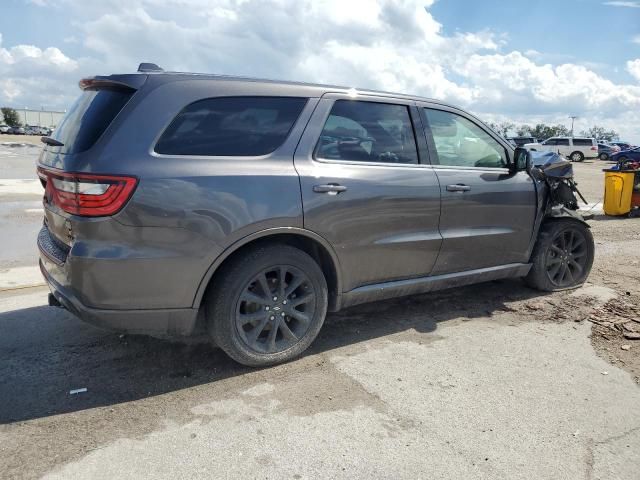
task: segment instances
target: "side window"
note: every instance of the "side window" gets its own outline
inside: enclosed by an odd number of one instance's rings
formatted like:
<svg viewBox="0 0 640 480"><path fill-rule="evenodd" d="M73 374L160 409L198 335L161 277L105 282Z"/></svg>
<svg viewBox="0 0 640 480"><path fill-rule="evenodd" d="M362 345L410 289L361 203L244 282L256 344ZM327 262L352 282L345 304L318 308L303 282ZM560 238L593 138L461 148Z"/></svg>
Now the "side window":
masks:
<svg viewBox="0 0 640 480"><path fill-rule="evenodd" d="M434 141L438 157L439 164L453 166L492 168L503 168L508 166L507 154L504 147L478 126L464 117L450 112L425 108L424 110Z"/></svg>
<svg viewBox="0 0 640 480"><path fill-rule="evenodd" d="M593 143L592 139L581 138L583 139L574 138L573 141L574 146L591 146L594 144Z"/></svg>
<svg viewBox="0 0 640 480"><path fill-rule="evenodd" d="M549 145L553 146L558 145L558 143L557 139L553 138L551 138L543 142L544 145Z"/></svg>
<svg viewBox="0 0 640 480"><path fill-rule="evenodd" d="M557 139L556 144L556 145L565 146L570 146L569 139Z"/></svg>
<svg viewBox="0 0 640 480"><path fill-rule="evenodd" d="M155 148L156 153L174 155L233 156L259 156L271 153L281 146L306 103L307 99L290 97L221 97L201 100L187 106L180 112L163 133Z"/></svg>
<svg viewBox="0 0 640 480"><path fill-rule="evenodd" d="M408 107L399 105L349 100L336 100L324 127L316 149L315 156L320 159L369 162L418 164L417 149Z"/></svg>

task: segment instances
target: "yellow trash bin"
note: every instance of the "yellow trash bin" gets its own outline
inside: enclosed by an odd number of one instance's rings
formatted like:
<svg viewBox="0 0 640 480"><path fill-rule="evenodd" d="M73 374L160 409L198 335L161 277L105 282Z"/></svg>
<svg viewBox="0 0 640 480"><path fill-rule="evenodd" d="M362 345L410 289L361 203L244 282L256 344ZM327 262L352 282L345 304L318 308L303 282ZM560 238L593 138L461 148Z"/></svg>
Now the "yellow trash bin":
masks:
<svg viewBox="0 0 640 480"><path fill-rule="evenodd" d="M605 169L605 181L604 204L603 208L605 214L615 216L624 215L630 212L631 208L631 202L634 185L634 181L636 172L632 171Z"/></svg>

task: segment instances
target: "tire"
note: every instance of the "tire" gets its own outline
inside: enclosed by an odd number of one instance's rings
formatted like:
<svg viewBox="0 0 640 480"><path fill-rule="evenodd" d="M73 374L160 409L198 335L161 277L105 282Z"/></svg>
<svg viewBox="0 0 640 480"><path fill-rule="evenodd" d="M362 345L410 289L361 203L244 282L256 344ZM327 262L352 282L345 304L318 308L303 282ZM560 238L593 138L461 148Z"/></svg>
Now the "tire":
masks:
<svg viewBox="0 0 640 480"><path fill-rule="evenodd" d="M558 291L571 289L579 287L586 281L592 266L595 250L593 237L588 226L577 220L569 219L552 219L542 225L531 259L532 267L529 273L525 278L525 282L531 287L543 291ZM563 275L563 269L570 273Z"/></svg>
<svg viewBox="0 0 640 480"><path fill-rule="evenodd" d="M617 161L620 163L624 163L627 159L627 157L623 156L620 157L619 156Z"/></svg>
<svg viewBox="0 0 640 480"><path fill-rule="evenodd" d="M572 162L580 162L584 161L584 156L585 155L578 151L574 151L576 152L571 153L570 157L569 157Z"/></svg>
<svg viewBox="0 0 640 480"><path fill-rule="evenodd" d="M328 294L326 280L321 269L311 256L296 248L286 245L273 244L254 248L237 257L216 274L214 286L207 295L205 307L208 331L214 343L221 348L234 360L244 365L254 367L264 367L288 361L300 355L314 341L322 326L327 312Z"/></svg>
<svg viewBox="0 0 640 480"><path fill-rule="evenodd" d="M609 155L606 153L602 153L599 155L599 159L603 161L607 161L609 159Z"/></svg>

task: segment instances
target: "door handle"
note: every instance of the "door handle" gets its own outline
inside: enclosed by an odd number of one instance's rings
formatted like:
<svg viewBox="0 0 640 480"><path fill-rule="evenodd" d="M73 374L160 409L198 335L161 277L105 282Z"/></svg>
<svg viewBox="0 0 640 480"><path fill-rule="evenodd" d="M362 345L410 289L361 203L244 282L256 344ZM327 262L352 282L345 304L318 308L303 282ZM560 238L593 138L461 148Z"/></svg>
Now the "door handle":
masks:
<svg viewBox="0 0 640 480"><path fill-rule="evenodd" d="M446 190L450 192L463 192L468 191L472 188L470 186L462 184L455 184L451 185L446 185Z"/></svg>
<svg viewBox="0 0 640 480"><path fill-rule="evenodd" d="M326 184L322 185L315 185L312 190L317 193L321 193L336 194L346 191L347 187L342 185L336 184Z"/></svg>

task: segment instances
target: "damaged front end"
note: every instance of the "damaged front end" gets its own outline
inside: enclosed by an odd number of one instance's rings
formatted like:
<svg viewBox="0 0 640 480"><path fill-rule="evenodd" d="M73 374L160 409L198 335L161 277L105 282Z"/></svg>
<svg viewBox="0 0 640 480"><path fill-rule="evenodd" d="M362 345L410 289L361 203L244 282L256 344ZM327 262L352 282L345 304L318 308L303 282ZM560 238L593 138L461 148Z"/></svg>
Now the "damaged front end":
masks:
<svg viewBox="0 0 640 480"><path fill-rule="evenodd" d="M529 152L529 172L538 185L538 196L539 204L543 206L543 218L554 217L570 217L582 222L593 218L593 214L584 214L579 211L578 197L587 205L586 200L578 190L574 177L572 163L557 153L549 152L543 153Z"/></svg>

